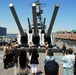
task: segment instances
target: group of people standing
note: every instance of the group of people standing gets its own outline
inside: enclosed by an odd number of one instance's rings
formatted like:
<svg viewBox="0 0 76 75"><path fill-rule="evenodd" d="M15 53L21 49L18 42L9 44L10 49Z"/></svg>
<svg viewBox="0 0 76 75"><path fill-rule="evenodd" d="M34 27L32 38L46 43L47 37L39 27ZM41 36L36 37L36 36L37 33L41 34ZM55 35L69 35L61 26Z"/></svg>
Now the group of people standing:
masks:
<svg viewBox="0 0 76 75"><path fill-rule="evenodd" d="M32 72L32 75L36 75L38 71L38 64L39 64L39 60L38 59L39 58L39 54L37 50L37 47L32 47L32 42L29 43L29 58L25 49L23 47L20 47L17 42L14 42L15 41L11 42L11 44L7 44L4 46L4 67L6 69L12 66L12 65L16 64L16 67L18 67L19 68L19 75L28 75L30 71L30 68ZM45 56L43 61L44 62L44 73L45 75L60 75L60 72L59 72L59 64L56 62L56 59L51 49L49 49L49 45L48 42L45 43L45 48L46 48L46 56ZM75 75L76 73L74 69L74 66L76 66L74 63L75 63L75 55L73 54L73 50L71 48L67 49L67 53L63 54L62 62L63 61L63 69L64 69L64 75ZM66 50L63 50L63 53L64 53L64 51L66 51ZM64 49L64 48L63 49ZM74 73L75 73L75 74Z"/></svg>
<svg viewBox="0 0 76 75"><path fill-rule="evenodd" d="M76 66L75 68L76 64L76 53L75 55L72 48L70 48L66 49L65 43L63 43L62 52L63 50L63 58L62 59L63 63L64 75L76 75Z"/></svg>
<svg viewBox="0 0 76 75"><path fill-rule="evenodd" d="M63 75L76 75L76 53L75 55L72 48L69 48L67 49L64 42L63 44L62 51L63 55L62 59L63 65L63 72L64 70ZM49 49L49 45L47 42L45 46L46 50L46 57L44 59L45 66L44 64L45 75L61 75L63 74L60 74L59 69L59 65L56 61L56 59L52 51L52 50Z"/></svg>
<svg viewBox="0 0 76 75"><path fill-rule="evenodd" d="M16 43L13 41L10 43L6 43L4 46L4 60L3 58L4 65L4 69L6 69L10 67L12 67L13 63L13 55L14 57L13 53L14 54L13 50L14 52L13 45Z"/></svg>
<svg viewBox="0 0 76 75"><path fill-rule="evenodd" d="M14 67L15 64L17 68L18 66L19 74L20 75L28 75L30 71L31 68L32 72L32 75L36 75L36 74L38 70L38 66L39 62L38 59L39 55L36 47L32 47L32 43L30 41L29 46L29 56L31 56L31 60L29 60L26 50L25 51L24 47L20 47L17 42L13 41L11 43L7 43L4 47L4 61L3 59L4 63L4 69L8 69L9 68Z"/></svg>

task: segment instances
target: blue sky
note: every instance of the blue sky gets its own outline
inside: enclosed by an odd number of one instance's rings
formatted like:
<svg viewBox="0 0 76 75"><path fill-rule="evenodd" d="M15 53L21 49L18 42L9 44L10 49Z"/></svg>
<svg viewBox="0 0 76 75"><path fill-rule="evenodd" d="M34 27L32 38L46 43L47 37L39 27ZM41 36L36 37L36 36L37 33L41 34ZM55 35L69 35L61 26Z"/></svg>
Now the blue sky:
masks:
<svg viewBox="0 0 76 75"><path fill-rule="evenodd" d="M56 32L54 31L65 30L71 30L76 29L76 0L40 0L41 3L46 4L46 7L42 7L42 8L44 11L43 15L42 16L43 18L46 17L46 28L48 29L52 16L54 10L55 4L60 4L60 7L57 14L56 19L54 23L54 25L52 31ZM0 26L2 27L6 27L7 29L7 33L19 33L16 22L15 21L10 9L9 6L10 3L13 3L17 14L21 24L23 28L23 29L27 29L28 28L28 24L27 20L28 16L32 22L32 10L29 4L31 4L36 0L0 0Z"/></svg>

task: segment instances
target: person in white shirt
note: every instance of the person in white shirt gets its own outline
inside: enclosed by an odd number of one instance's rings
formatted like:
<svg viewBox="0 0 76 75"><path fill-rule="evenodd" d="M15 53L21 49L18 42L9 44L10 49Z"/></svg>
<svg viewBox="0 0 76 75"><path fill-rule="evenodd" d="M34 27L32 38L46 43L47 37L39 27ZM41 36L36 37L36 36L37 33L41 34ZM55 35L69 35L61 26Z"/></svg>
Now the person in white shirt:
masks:
<svg viewBox="0 0 76 75"><path fill-rule="evenodd" d="M69 48L67 51L68 54L63 56L62 60L63 62L64 75L74 75L73 71L75 59L75 55L73 53L73 49Z"/></svg>

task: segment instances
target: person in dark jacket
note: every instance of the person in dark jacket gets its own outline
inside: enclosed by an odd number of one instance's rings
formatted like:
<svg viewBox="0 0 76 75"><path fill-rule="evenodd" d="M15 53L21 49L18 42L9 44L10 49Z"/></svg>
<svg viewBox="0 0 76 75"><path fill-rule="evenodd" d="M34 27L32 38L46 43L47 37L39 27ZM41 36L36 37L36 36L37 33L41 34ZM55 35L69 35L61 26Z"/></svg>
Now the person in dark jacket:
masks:
<svg viewBox="0 0 76 75"><path fill-rule="evenodd" d="M32 42L30 42L29 45L29 57L31 55L32 51Z"/></svg>
<svg viewBox="0 0 76 75"><path fill-rule="evenodd" d="M36 75L36 74L38 70L38 66L39 62L38 59L39 55L36 47L34 47L32 51L31 61L30 61L32 73L32 75Z"/></svg>
<svg viewBox="0 0 76 75"><path fill-rule="evenodd" d="M66 53L67 53L65 43L63 43L63 45L62 50L64 56Z"/></svg>

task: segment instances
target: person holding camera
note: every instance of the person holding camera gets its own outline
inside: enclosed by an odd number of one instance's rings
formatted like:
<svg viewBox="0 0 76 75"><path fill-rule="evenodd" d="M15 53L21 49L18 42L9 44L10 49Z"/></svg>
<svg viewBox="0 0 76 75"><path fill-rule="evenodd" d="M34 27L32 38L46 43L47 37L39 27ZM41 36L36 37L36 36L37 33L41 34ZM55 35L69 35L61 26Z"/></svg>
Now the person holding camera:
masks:
<svg viewBox="0 0 76 75"><path fill-rule="evenodd" d="M73 49L71 48L70 47L67 51L67 54L64 55L62 59L63 63L64 75L74 75L73 68L74 68L75 56L73 53Z"/></svg>

